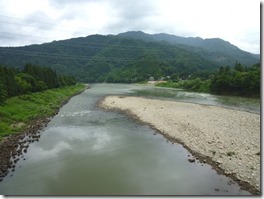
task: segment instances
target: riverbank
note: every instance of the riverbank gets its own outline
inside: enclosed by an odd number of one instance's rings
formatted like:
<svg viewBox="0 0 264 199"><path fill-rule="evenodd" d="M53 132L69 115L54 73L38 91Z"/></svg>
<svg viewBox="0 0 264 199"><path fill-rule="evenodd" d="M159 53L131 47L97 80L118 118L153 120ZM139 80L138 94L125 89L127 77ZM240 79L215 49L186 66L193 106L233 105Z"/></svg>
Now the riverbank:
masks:
<svg viewBox="0 0 264 199"><path fill-rule="evenodd" d="M52 117L57 114L60 108L69 101L70 98L83 92L88 87L85 85L80 84L73 86L68 86L61 88L48 90L41 92L18 96L7 99L4 105L0 107L0 177L0 183L10 170L15 170L15 165L17 161L24 158L23 154L26 153L30 143L38 141L40 137L40 130L45 127Z"/></svg>
<svg viewBox="0 0 264 199"><path fill-rule="evenodd" d="M112 110L124 112L137 120L150 125L159 132L172 141L180 143L192 153L198 159L192 158L187 159L191 162L197 162L195 161L205 162L213 166L219 172L229 176L241 185L242 188L247 190L254 194L260 194L260 116L256 114L235 110L212 106L195 104L171 101L167 101L135 97L109 96L102 100L97 106L107 110Z"/></svg>

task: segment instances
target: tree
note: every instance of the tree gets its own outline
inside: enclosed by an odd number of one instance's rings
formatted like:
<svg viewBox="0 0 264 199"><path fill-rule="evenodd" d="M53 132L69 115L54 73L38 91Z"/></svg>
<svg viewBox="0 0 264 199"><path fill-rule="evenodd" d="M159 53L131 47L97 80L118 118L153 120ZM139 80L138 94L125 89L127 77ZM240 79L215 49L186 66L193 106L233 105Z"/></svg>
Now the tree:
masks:
<svg viewBox="0 0 264 199"><path fill-rule="evenodd" d="M237 61L234 67L235 70L241 72L242 72L246 69L239 63Z"/></svg>
<svg viewBox="0 0 264 199"><path fill-rule="evenodd" d="M31 76L27 74L23 73L20 73L15 76L15 80L18 87L19 93L20 94L28 93L33 91L33 87L35 86L35 82L36 80Z"/></svg>
<svg viewBox="0 0 264 199"><path fill-rule="evenodd" d="M0 84L0 105L2 105L4 101L7 97L7 91L5 90L3 85L1 81Z"/></svg>

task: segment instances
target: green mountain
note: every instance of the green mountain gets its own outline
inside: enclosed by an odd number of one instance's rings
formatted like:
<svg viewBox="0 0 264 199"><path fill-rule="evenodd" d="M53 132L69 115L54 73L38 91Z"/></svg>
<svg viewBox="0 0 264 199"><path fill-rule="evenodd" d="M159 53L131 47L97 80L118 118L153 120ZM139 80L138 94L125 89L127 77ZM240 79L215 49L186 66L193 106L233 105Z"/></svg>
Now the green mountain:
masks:
<svg viewBox="0 0 264 199"><path fill-rule="evenodd" d="M157 34L147 34L143 32L139 31L130 31L125 33L121 33L117 36L120 36L126 38L140 39L141 40L151 42L166 42L175 45L182 45L182 47L190 51L198 52L202 56L212 61L217 62L222 65L234 65L235 62L239 62L245 65L251 65L255 63L257 59L261 59L259 54L253 54L242 50L228 42L219 38L205 39L198 37L182 37L163 33Z"/></svg>
<svg viewBox="0 0 264 199"><path fill-rule="evenodd" d="M61 74L74 76L77 80L85 82L100 82L104 81L111 82L134 82L146 80L150 77L158 78L169 76L176 74L183 78L197 71L213 71L217 70L219 66L226 65L232 66L235 62L239 62L244 65L251 65L260 61L252 54L242 51L225 41L219 39L207 41L200 38L182 38L166 34L150 35L140 32L129 32L116 35L94 35L83 37L51 42L38 45L32 45L21 47L0 47L0 64L6 66L21 67L27 63L31 63L37 65L50 67ZM177 37L179 41L187 41L185 42L176 42Z"/></svg>

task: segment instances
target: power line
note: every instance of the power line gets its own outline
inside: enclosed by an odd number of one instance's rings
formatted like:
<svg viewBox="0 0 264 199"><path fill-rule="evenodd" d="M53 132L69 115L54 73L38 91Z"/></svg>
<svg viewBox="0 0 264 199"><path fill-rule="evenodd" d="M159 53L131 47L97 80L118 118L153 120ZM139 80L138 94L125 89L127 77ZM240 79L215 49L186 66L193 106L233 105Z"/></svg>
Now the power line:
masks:
<svg viewBox="0 0 264 199"><path fill-rule="evenodd" d="M95 46L105 46L115 39L117 37L112 37L114 38L108 38L110 39L106 42L108 43L99 43L87 41L72 41L72 39L77 39L79 38L66 39L67 41L67 43L80 44L85 44ZM141 46L131 45L124 44L112 43L115 47L126 47L139 49L143 49L150 48L152 43L144 42L144 47L141 43ZM177 45L173 45L168 43L169 44L160 44L159 47L161 49L173 49L177 48ZM66 40L60 40L55 42L57 42L57 45L69 46L74 47L83 47L87 48L87 46L82 45L78 45L62 44L61 42ZM0 34L8 34L27 37L31 37L34 38L35 36L26 35L22 34L18 34L5 32L0 32ZM0 37L13 39L19 39L16 37L8 36L4 36L0 35ZM31 39L19 38L21 40L32 41ZM50 39L52 38L39 37L35 37L37 38L44 39ZM147 49L150 51L160 51L157 49ZM130 38L120 38L125 40ZM154 41L153 41L153 43L159 43ZM117 42L119 42L118 40Z"/></svg>
<svg viewBox="0 0 264 199"><path fill-rule="evenodd" d="M33 42L33 41L36 42L41 43L46 41L47 42L51 42L45 40L54 40L55 39L44 37L35 36L27 35L12 33L4 32L0 32L0 33L9 35L7 36L5 35L0 37L12 39L12 38L22 40ZM103 46L107 45L107 43L103 44L95 43L87 41L73 41L69 40L68 42L74 44L83 44L81 45L75 45L67 44L63 44L58 41L57 41L59 45L74 47L80 47L84 48L86 47L82 45L84 44L98 46ZM146 45L150 45L149 42L145 42L147 43L144 43L144 46L140 46L130 45L114 44L115 46L128 47L138 49L145 49L149 46ZM47 23L34 20L26 20L18 18L10 17L2 15L0 15L0 17L8 18L18 20L22 20L32 22L41 23L49 25L57 25L55 24ZM181 44L175 45L177 44L174 45L167 43L166 46L159 46L160 48L164 50L169 49L175 49L176 45L178 48L180 45ZM36 26L31 26L23 24L9 22L3 21L0 20L0 22L7 23L24 26L35 27L40 28ZM30 38L38 38L39 39L31 39L20 38L9 36L11 35L15 35ZM155 52L160 51L157 49L148 49L148 51ZM259 34L256 32L254 33L246 34L248 35L252 35ZM44 27L40 27L46 29L50 29L52 28ZM65 32L65 30L57 30L60 31ZM253 40L255 41L251 41L251 42L255 42L259 40ZM113 39L114 39L114 37L108 41L109 42ZM56 29L52 29L52 30L56 30L57 31ZM40 39L42 40L40 41L41 40L37 40Z"/></svg>
<svg viewBox="0 0 264 199"><path fill-rule="evenodd" d="M51 26L56 26L70 28L70 26L66 25L61 25L54 23L50 23L42 21L26 19L13 17L2 15L0 15L0 18L7 19L8 19L25 22L31 22L37 24L35 25L30 25L21 23L13 22L8 21L10 22L0 20L0 22L8 24L10 24L22 26L31 27L40 29L44 29L53 31L66 32L72 33L73 31L57 29L55 28L51 28ZM92 31L98 32L98 30L92 29L88 29L78 28L78 30L83 31L89 32ZM252 35L260 35L260 33L258 32L252 32L254 33L250 33L243 35L246 37L248 37ZM41 26L41 24L48 25L45 27ZM49 38L45 38L44 40L48 39L53 40L55 39ZM256 40L252 41L250 42L256 42ZM36 25L40 24L39 25L39 26ZM22 39L20 38L19 38L20 40ZM31 41L33 40L28 40ZM39 36L38 38L40 38ZM47 27L48 26L50 27Z"/></svg>
<svg viewBox="0 0 264 199"><path fill-rule="evenodd" d="M23 55L34 56L38 56L54 58L67 59L92 59L90 58L99 59L121 61L129 61L137 59L135 58L137 57L131 58L123 58L102 56L94 55L90 55L84 56L71 54L70 56L65 54L55 53L40 52L34 51L22 50L18 48L12 48L5 47L2 52L3 53L13 53ZM148 43L147 45L141 46L125 45L124 43L123 45L114 43L112 44L116 47L122 47L118 50L122 50L122 48L126 48L125 50L128 48L133 48L142 50L145 52L158 52L162 49L175 49L175 47L171 46L163 46L162 45L160 49L149 49ZM102 44L91 42L89 42L71 41L67 43L75 43L88 44L93 46L87 46L64 44L60 42L57 43L57 45L67 46L71 47L94 48L102 48L102 47L107 45L107 43L103 44ZM13 38L15 37L5 36L0 36L0 37L7 38ZM6 33L6 32L0 32L1 33L7 34ZM25 35L22 36L26 36L30 37L31 36ZM113 39L111 39L107 41L109 42ZM22 35L20 34L14 34L17 35ZM1 49L0 47L0 51L1 53Z"/></svg>
<svg viewBox="0 0 264 199"><path fill-rule="evenodd" d="M55 25L57 24L51 23L49 23L41 21L26 19L20 18L7 16L3 15L0 15L0 17L5 18L19 20L21 20L29 22L33 22L45 24L50 25Z"/></svg>
<svg viewBox="0 0 264 199"><path fill-rule="evenodd" d="M21 34L6 32L0 32L0 34L4 34L11 35L9 34L14 35L26 37L31 37L43 39L48 39L52 40L54 38L42 37L36 36Z"/></svg>
<svg viewBox="0 0 264 199"><path fill-rule="evenodd" d="M42 24L43 24L50 26L69 27L71 26L64 25L60 25L53 23L49 23L41 21L18 18L2 15L0 15L0 17L10 19L18 20L28 22L32 22ZM48 29L56 31L64 32L68 32L72 33L72 31L56 29L50 27L46 27L33 25L23 24L15 22L11 22L3 21L0 20L0 22L10 24L22 26L32 27L37 28L44 29ZM246 37L253 35L260 35L260 33L258 32L252 32L254 33L250 33L243 35ZM34 37L39 38L45 40L54 40L54 38L36 37L36 36ZM22 36L28 37L32 37L33 36L26 35L22 35L20 34ZM10 34L19 35L19 34L9 33L4 33L6 34ZM83 29L78 28L78 30L89 30L87 29ZM22 39L20 38L19 38L20 40ZM91 28L90 30L92 30ZM31 39L30 41L32 41ZM98 43L97 45L99 45ZM255 43L255 40L254 41Z"/></svg>
<svg viewBox="0 0 264 199"><path fill-rule="evenodd" d="M13 17L2 15L0 15L0 17L13 20L18 20L24 22L32 22L36 24L44 24L50 26L57 26L61 27L72 28L68 25L65 25L53 23L46 22L37 20L25 19L21 18ZM78 29L78 30L87 31L96 31L95 29L79 28ZM6 21L3 23L7 23L14 24L11 22L6 22ZM18 24L16 25L20 25L22 24ZM37 26L38 28L40 27L38 26ZM25 26L27 26L26 24ZM36 27L35 25L34 27Z"/></svg>
<svg viewBox="0 0 264 199"><path fill-rule="evenodd" d="M111 61L133 61L137 59L136 57L134 58L122 58L102 56L91 55L87 56L66 55L61 54L45 53L28 51L20 50L12 50L6 49L3 53L15 54L29 56L35 57L38 56L42 57L58 59L62 59L67 60L67 59L74 60L85 60L90 61L94 60L94 61L98 60ZM1 54L1 50L0 48L0 52Z"/></svg>
<svg viewBox="0 0 264 199"><path fill-rule="evenodd" d="M130 40L134 40L133 39L120 37L114 36L116 37L108 38L110 39L106 42L108 43L99 43L87 41L71 41L74 39L82 38L84 39L86 37L80 37L55 41L58 43L56 44L64 45L66 44L62 44L61 43L61 42L67 40L67 43L80 44L85 44L99 46L104 46L108 44L109 44L110 41L112 41L117 38L122 39L124 39L120 41L125 41L126 39ZM178 46L177 45L173 45L168 43L166 44L165 45L158 42L152 41L154 42L144 42L144 47L141 43L141 46L128 44L130 45L125 44L111 43L116 47L121 47L140 48L144 48L151 47L150 45L154 43L159 43L159 47L162 49L174 49ZM21 34L12 33L4 32L0 32L0 33L4 34L15 35L19 36L30 37L34 38L34 37L42 39L53 39L51 38L39 37ZM31 41L32 40L27 39L14 37L10 36L4 36L0 35L0 37L9 38L19 39ZM87 47L88 46L72 45L67 44L65 45L69 46L83 47ZM152 50L157 51L159 50L154 49L150 49ZM105 37L107 37L106 35ZM117 42L119 42L118 40ZM179 45L181 45L180 43Z"/></svg>

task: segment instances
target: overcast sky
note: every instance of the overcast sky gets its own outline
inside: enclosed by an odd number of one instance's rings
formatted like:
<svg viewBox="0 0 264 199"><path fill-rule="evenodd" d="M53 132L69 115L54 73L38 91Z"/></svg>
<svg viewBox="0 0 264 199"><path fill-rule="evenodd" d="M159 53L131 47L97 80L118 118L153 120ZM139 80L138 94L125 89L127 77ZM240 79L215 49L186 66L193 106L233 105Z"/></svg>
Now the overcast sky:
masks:
<svg viewBox="0 0 264 199"><path fill-rule="evenodd" d="M93 34L116 34L132 30L139 30L150 34L157 33L167 33L185 37L220 38L226 40L244 50L254 53L260 53L260 1L256 0L22 0L0 0L0 46L17 46L47 42L75 37L86 36Z"/></svg>

